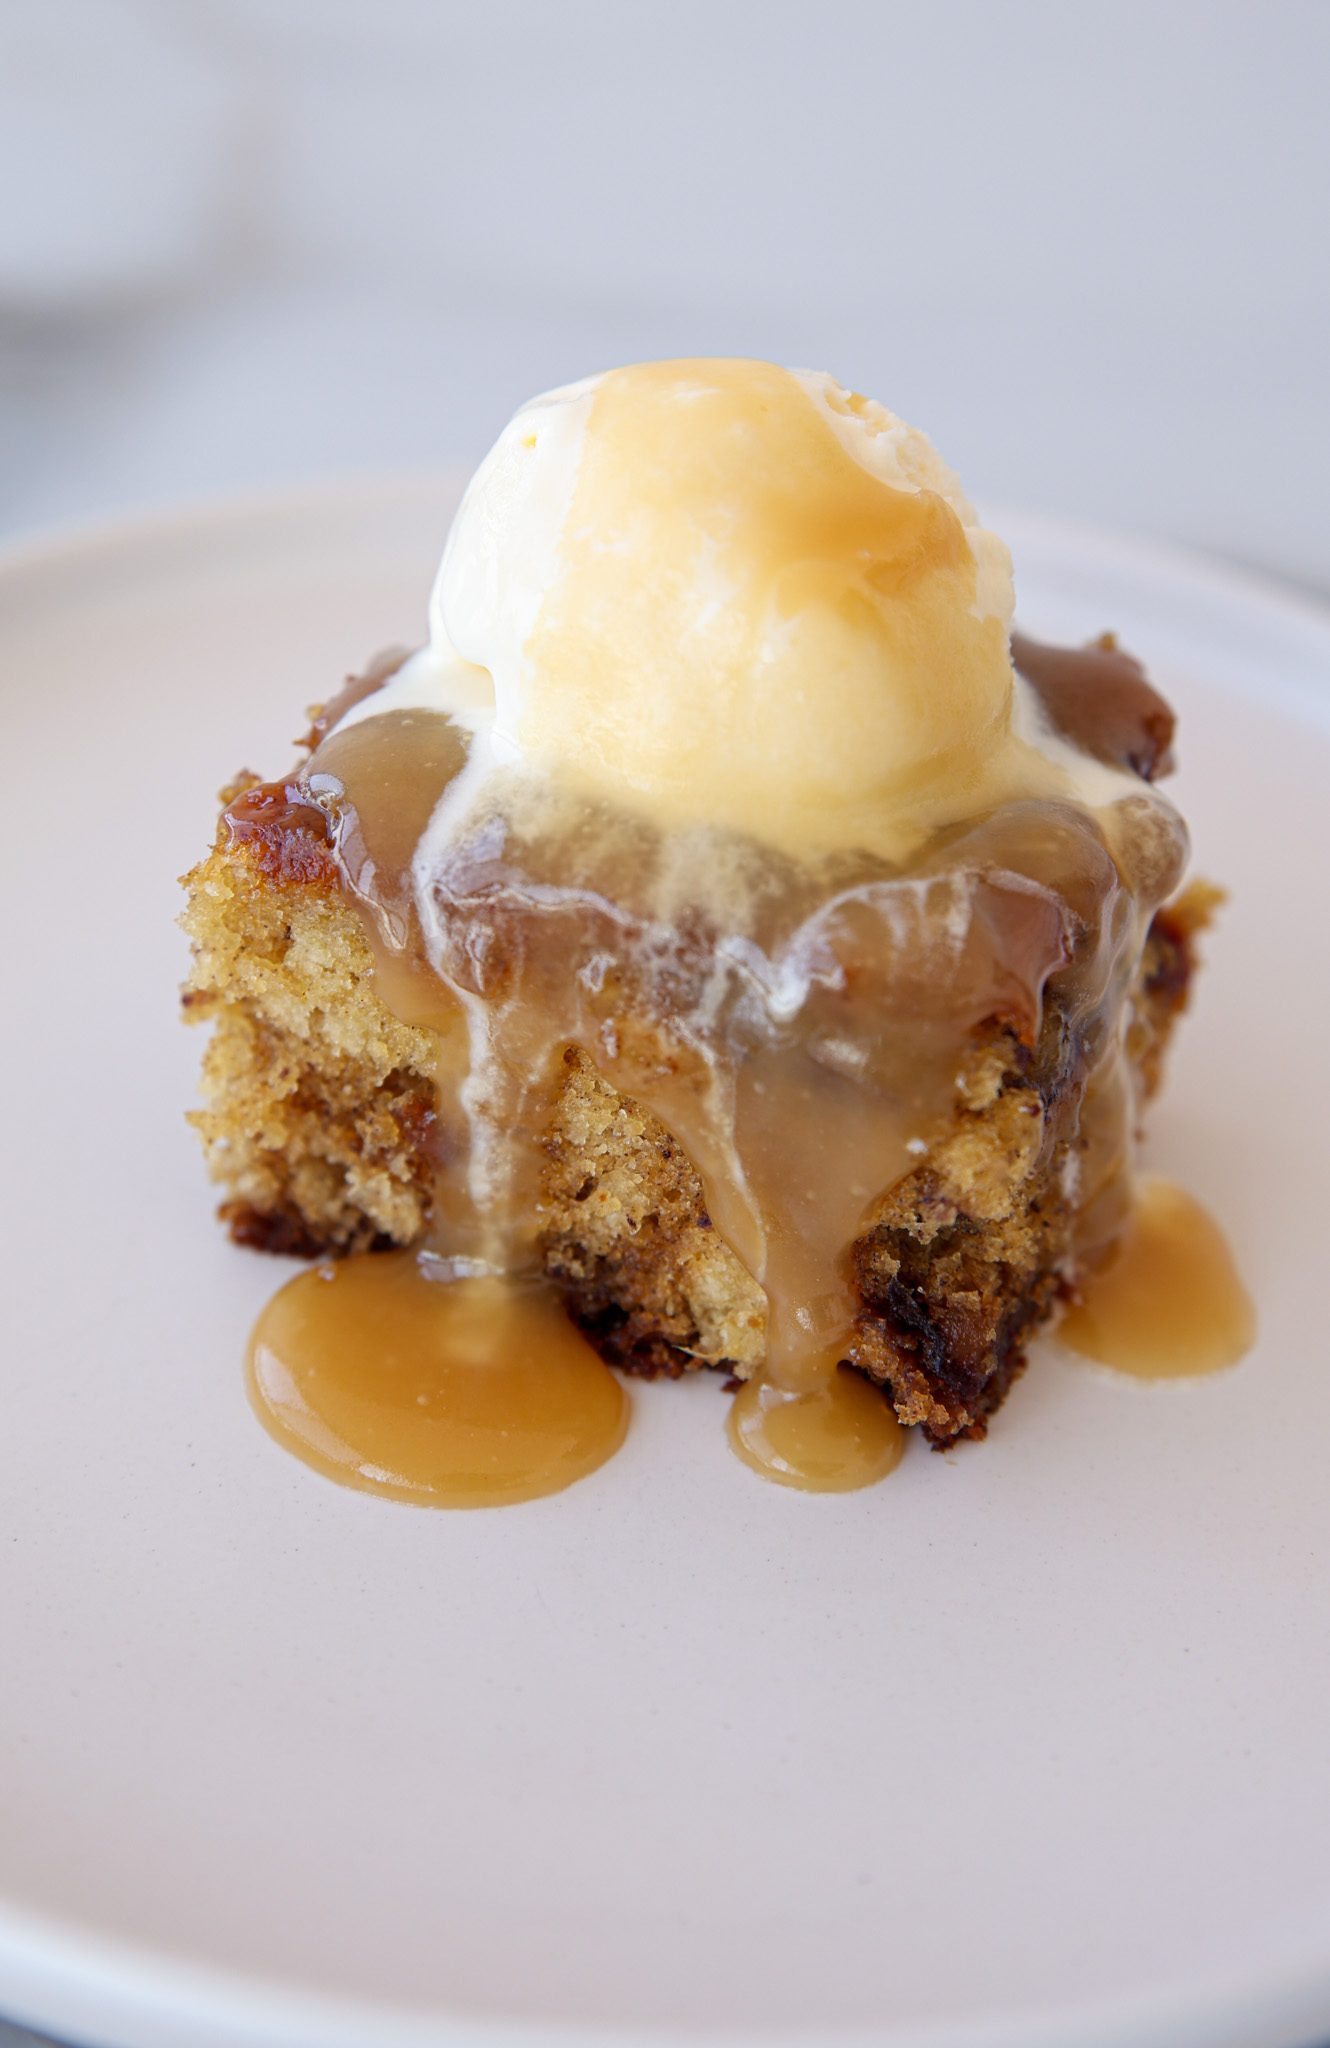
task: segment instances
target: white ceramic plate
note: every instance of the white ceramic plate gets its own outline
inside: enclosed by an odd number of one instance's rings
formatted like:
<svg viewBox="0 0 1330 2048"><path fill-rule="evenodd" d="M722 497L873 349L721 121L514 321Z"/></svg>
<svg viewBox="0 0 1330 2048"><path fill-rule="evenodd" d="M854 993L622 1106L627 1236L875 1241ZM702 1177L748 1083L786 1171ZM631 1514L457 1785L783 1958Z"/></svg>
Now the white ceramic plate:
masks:
<svg viewBox="0 0 1330 2048"><path fill-rule="evenodd" d="M210 836L213 789L242 764L279 773L304 706L384 643L416 639L457 480L429 477L125 528L12 554L0 572L4 737L4 1325L0 1413L0 2010L120 2048L398 2048L424 2043L865 2038L888 2048L1285 2048L1330 2028L1330 1361L1327 1357L1327 895L1330 891L1330 621L1312 608L1186 559L1011 517L1025 624L1069 638L1116 626L1181 709L1180 799L1194 820L1198 866L1233 889L1152 1135L1153 1161L1202 1192L1237 1241L1263 1320L1259 1353L1223 1379L1173 1388L1128 1383L1041 1348L986 1443L942 1460L916 1445L891 1481L863 1495L811 1497L760 1484L727 1451L717 1381L636 1388L629 1444L607 1468L562 1497L488 1513L430 1513L341 1490L279 1451L248 1413L239 1362L250 1319L288 1270L225 1242L183 1117L200 1048L175 1022L177 876Z"/></svg>

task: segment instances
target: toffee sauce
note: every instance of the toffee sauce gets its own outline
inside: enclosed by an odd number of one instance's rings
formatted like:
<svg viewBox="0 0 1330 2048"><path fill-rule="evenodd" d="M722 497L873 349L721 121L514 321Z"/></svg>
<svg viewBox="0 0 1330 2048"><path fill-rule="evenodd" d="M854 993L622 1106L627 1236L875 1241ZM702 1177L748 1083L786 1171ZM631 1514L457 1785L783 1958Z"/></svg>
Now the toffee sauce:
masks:
<svg viewBox="0 0 1330 2048"><path fill-rule="evenodd" d="M331 733L292 782L245 793L226 815L234 836L276 830L275 813L320 832L374 948L377 992L399 1017L432 1033L436 1051L435 1193L427 1244L417 1253L358 1255L299 1276L264 1311L249 1349L250 1396L271 1433L331 1477L398 1498L458 1507L555 1492L614 1454L629 1420L622 1387L568 1321L541 1272L541 1150L568 1045L580 1046L615 1089L652 1109L695 1162L714 1226L767 1294L767 1363L742 1386L729 1416L730 1443L742 1460L775 1482L821 1492L875 1483L898 1463L905 1439L885 1394L845 1366L860 1309L848 1253L885 1191L918 1164L922 1133L946 1119L971 1032L998 1016L1033 1047L1050 1002L1062 1019L1073 1077L1041 1140L1067 1152L1077 1122L1081 1267L1102 1263L1124 1230L1136 1105L1123 1046L1127 998L1150 916L1178 883L1187 848L1181 823L1146 787L1097 813L1052 799L1015 803L937 833L904 866L853 854L802 865L753 843L704 831L663 834L644 821L511 775L452 818L449 799L464 785L469 736L438 713L388 712ZM1137 1282L1141 1209L1120 1261L1091 1284L1061 1334L1145 1326L1102 1305ZM1112 1364L1160 1354L1132 1338L1095 1337ZM1079 700L1068 691L1058 707L1066 727ZM1150 696L1151 746L1164 740ZM1096 751L1114 728L1099 719Z"/></svg>
<svg viewBox="0 0 1330 2048"><path fill-rule="evenodd" d="M476 1507L522 1501L561 1490L605 1462L622 1443L630 1415L624 1389L567 1318L552 1291L541 1285L450 1270L437 1260L397 1251L322 1263L282 1288L258 1319L247 1355L247 1385L259 1418L280 1443L326 1475L366 1490L419 1504Z"/></svg>
<svg viewBox="0 0 1330 2048"><path fill-rule="evenodd" d="M1081 1280L1077 1299L1057 1328L1063 1345L1084 1356L1139 1379L1170 1379L1209 1374L1236 1364L1254 1345L1256 1330L1254 1309L1219 1225L1191 1195L1164 1177L1139 1176L1126 1226L1101 1268Z"/></svg>

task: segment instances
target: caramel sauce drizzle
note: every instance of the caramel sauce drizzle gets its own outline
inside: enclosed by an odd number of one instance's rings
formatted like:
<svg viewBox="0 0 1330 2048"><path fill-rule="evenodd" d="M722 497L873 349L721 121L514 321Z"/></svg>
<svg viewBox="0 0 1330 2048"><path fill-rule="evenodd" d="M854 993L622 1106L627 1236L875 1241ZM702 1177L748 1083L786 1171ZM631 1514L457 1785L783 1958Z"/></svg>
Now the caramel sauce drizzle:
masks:
<svg viewBox="0 0 1330 2048"><path fill-rule="evenodd" d="M443 1269L440 1261L402 1251L324 1263L288 1283L265 1308L250 1338L246 1383L259 1418L280 1443L332 1479L392 1498L430 1506L479 1507L524 1501L561 1490L607 1461L622 1443L630 1417L621 1385L566 1317L555 1295L543 1285Z"/></svg>
<svg viewBox="0 0 1330 2048"><path fill-rule="evenodd" d="M1057 1336L1071 1350L1138 1379L1171 1379L1210 1374L1235 1364L1252 1348L1256 1333L1255 1311L1219 1225L1191 1195L1163 1176L1139 1176L1126 1226L1102 1266L1080 1282L1079 1297L1058 1326Z"/></svg>
<svg viewBox="0 0 1330 2048"><path fill-rule="evenodd" d="M880 1389L838 1361L833 1348L814 1370L804 1369L804 1384L789 1388L763 1372L746 1381L736 1393L727 1422L729 1441L737 1456L767 1479L806 1491L833 1492L858 1490L887 1476L899 1462L905 1447L906 1435Z"/></svg>
<svg viewBox="0 0 1330 2048"><path fill-rule="evenodd" d="M522 1500L561 1489L614 1454L628 1425L625 1394L541 1280L539 1205L543 1145L565 1048L580 1046L617 1090L654 1110L696 1164L714 1226L767 1293L767 1361L732 1404L729 1439L741 1460L781 1485L833 1492L875 1483L899 1462L905 1439L884 1392L842 1365L860 1307L847 1255L882 1194L917 1162L921 1132L948 1113L970 1032L999 1015L1033 1044L1051 988L1076 1042L1084 1199L1080 1259L1092 1264L1123 1232L1135 1107L1118 1027L1148 916L1175 885L1186 845L1179 827L1143 793L1095 816L1063 801L1017 803L938 835L905 869L862 855L804 867L741 842L655 833L643 820L515 785L496 791L428 869L418 860L422 836L467 759L468 736L438 714L396 712L368 718L323 740L298 778L239 798L229 828L275 849L286 826L320 821L321 852L360 911L375 954L377 991L398 1016L433 1033L438 1096L435 1199L425 1248L322 1265L283 1288L258 1322L248 1355L250 1396L269 1431L323 1473L395 1498L455 1506ZM1152 1250L1166 1205L1147 1188L1119 1255L1061 1325L1065 1342L1140 1373L1207 1370L1238 1354L1241 1285L1218 1286L1224 1259L1193 1218L1171 1227L1169 1266ZM1160 1273L1185 1273L1172 1295L1172 1359L1209 1360L1162 1368ZM1153 766L1167 741L1148 698Z"/></svg>

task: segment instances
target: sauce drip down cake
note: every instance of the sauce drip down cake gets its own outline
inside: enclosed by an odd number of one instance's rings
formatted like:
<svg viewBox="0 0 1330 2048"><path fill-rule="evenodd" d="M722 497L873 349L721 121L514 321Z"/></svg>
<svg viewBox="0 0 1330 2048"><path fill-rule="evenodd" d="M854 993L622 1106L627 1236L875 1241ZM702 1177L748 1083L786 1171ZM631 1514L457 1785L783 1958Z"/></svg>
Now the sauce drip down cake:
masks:
<svg viewBox="0 0 1330 2048"><path fill-rule="evenodd" d="M1171 764L1172 712L1113 642L1060 651L1013 637L1010 561L922 435L827 377L748 362L704 360L633 366L548 395L520 411L474 478L449 535L420 652L382 658L315 716L304 763L282 782L236 779L212 851L187 879L194 958L186 1014L212 1023L197 1123L237 1241L320 1261L278 1295L250 1345L251 1391L268 1426L322 1469L401 1497L467 1504L549 1492L590 1470L618 1447L628 1413L615 1375L718 1369L737 1385L730 1440L767 1477L822 1490L860 1486L890 1469L911 1426L939 1447L981 1435L1023 1366L1028 1339L1122 1243L1132 1214L1134 1145L1213 897L1200 885L1179 896L1187 834L1156 782Z"/></svg>

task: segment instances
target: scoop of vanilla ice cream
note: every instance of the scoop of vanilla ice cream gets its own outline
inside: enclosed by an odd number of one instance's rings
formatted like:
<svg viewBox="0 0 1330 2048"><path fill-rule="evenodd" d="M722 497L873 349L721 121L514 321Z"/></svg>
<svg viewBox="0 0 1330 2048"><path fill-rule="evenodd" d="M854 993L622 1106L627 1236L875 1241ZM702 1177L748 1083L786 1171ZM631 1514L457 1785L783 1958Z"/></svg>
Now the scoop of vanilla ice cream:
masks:
<svg viewBox="0 0 1330 2048"><path fill-rule="evenodd" d="M1007 643L1013 588L1007 550L978 523L957 482L923 435L825 375L743 360L699 359L630 366L545 395L519 411L474 477L453 524L431 602L431 648L401 681L434 701L487 731L491 758L562 776L618 803L642 806L667 825L723 824L802 852L883 840L888 820L961 813L982 797L994 760L1012 745L1013 678Z"/></svg>

